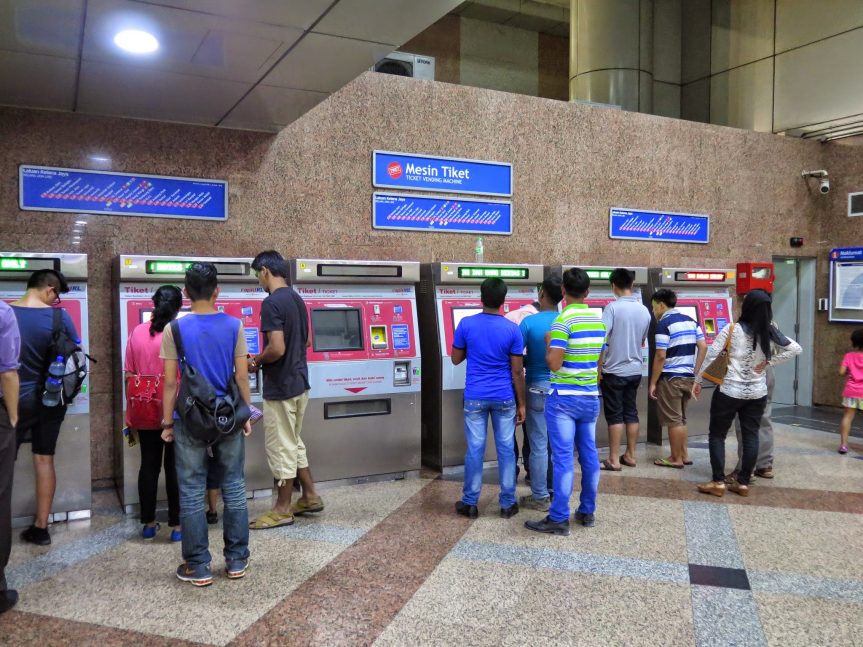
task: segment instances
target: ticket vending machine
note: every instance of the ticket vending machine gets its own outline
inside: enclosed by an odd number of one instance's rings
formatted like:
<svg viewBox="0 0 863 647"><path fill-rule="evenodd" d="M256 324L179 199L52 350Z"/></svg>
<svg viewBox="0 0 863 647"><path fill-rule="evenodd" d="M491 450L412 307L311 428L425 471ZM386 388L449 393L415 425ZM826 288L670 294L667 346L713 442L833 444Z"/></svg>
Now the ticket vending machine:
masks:
<svg viewBox="0 0 863 647"><path fill-rule="evenodd" d="M260 327L261 305L266 294L258 284L251 266L251 258L173 257L129 255L121 255L116 260L114 270L118 319L115 337L117 359L115 381L115 463L118 467L117 484L123 507L127 513L135 512L139 503L137 483L140 460L140 448L130 447L119 431L125 419L125 383L123 373L127 341L133 329L139 324L149 321L153 310L152 295L160 285L171 284L183 289L185 270L195 262L213 262L217 268L220 291L217 308L242 321L249 350L252 355L261 351L263 343ZM246 460L245 467L246 487L250 496L266 496L272 493L273 481L266 461L263 423L259 422L254 425L252 434L246 441ZM254 373L249 376L253 404L261 408L261 373ZM183 317L190 312L190 303L186 299L178 316ZM164 477L162 473L159 500L164 502Z"/></svg>
<svg viewBox="0 0 863 647"><path fill-rule="evenodd" d="M79 394L68 408L58 439L55 460L57 486L49 522L89 518L91 513L90 410L89 375ZM59 306L66 310L80 335L82 349L89 354L88 305L87 280L87 254L0 252L0 297L8 303L20 298L26 290L26 283L33 272L42 269L52 269L62 272L69 284L70 292L61 296L62 301ZM35 480L30 442L26 438L18 453L13 481L12 518L23 520L35 516Z"/></svg>
<svg viewBox="0 0 863 647"><path fill-rule="evenodd" d="M418 300L420 311L420 327L423 355L426 359L423 387L422 451L424 464L440 469L463 465L466 448L463 420L463 394L465 385L466 361L456 366L452 364L451 353L454 331L463 318L481 312L480 285L486 278L501 278L506 282L508 289L506 300L502 308L504 314L536 301L544 270L542 265L500 265L473 263L440 262L422 265ZM484 461L496 461L496 455L492 431L490 426Z"/></svg>
<svg viewBox="0 0 863 647"><path fill-rule="evenodd" d="M580 267L586 271L591 281L590 293L585 303L593 309L595 313L601 316L606 306L615 300L610 281L611 273L617 268L608 266L580 266L576 264L568 264L561 266L546 267L547 274L555 272L562 276L564 271L573 267ZM642 371L642 381L638 392L637 401L640 425L640 429L638 442L644 442L647 432L648 400L648 344L644 343L642 351L643 364ZM648 269L644 267L627 268L636 274L632 290L634 296L643 299L642 286L647 285L648 275ZM604 414L601 410L596 429L596 447L608 447L608 429Z"/></svg>
<svg viewBox="0 0 863 647"><path fill-rule="evenodd" d="M645 304L649 306L650 295L657 289L666 288L674 290L678 295L677 310L695 319L702 328L708 346L712 344L716 336L733 318L731 289L736 280L736 271L731 269L657 268L649 270L649 290L645 298ZM698 401L691 401L687 407L687 424L690 436L708 434L710 401L714 385L704 380L704 389ZM662 444L663 432L658 420L655 401L649 401L648 443ZM655 352L654 322L649 336L650 350L650 372Z"/></svg>
<svg viewBox="0 0 863 647"><path fill-rule="evenodd" d="M308 311L310 345L307 352L311 390L303 424L303 438L316 481L364 478L378 476L401 476L420 469L420 409L421 367L415 285L419 278L419 262L296 259L291 261L291 275L293 286L304 300Z"/></svg>

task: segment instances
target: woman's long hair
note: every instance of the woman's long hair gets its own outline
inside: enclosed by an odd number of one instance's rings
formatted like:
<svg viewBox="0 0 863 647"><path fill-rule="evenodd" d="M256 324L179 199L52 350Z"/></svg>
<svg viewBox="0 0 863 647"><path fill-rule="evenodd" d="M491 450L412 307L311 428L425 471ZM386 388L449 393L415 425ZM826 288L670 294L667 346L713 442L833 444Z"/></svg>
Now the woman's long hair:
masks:
<svg viewBox="0 0 863 647"><path fill-rule="evenodd" d="M150 329L149 331L151 336L161 333L168 324L176 317L182 306L182 293L176 286L170 285L163 285L157 289L152 298L154 306L154 310L151 317Z"/></svg>
<svg viewBox="0 0 863 647"><path fill-rule="evenodd" d="M771 350L770 329L772 321L772 300L769 294L763 290L753 290L746 295L743 301L739 320L740 324L746 324L754 338L753 349L760 347L768 361L771 357Z"/></svg>

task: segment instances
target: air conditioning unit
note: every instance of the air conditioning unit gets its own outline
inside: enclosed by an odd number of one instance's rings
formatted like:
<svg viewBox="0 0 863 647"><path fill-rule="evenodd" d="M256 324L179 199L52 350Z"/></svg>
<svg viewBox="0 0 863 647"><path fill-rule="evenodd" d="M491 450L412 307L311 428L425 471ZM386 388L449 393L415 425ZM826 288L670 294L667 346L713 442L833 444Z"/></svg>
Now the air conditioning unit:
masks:
<svg viewBox="0 0 863 647"><path fill-rule="evenodd" d="M425 56L395 51L382 59L371 68L372 71L410 77L423 80L435 80L435 61L434 57Z"/></svg>
<svg viewBox="0 0 863 647"><path fill-rule="evenodd" d="M848 193L848 217L863 216L863 192Z"/></svg>

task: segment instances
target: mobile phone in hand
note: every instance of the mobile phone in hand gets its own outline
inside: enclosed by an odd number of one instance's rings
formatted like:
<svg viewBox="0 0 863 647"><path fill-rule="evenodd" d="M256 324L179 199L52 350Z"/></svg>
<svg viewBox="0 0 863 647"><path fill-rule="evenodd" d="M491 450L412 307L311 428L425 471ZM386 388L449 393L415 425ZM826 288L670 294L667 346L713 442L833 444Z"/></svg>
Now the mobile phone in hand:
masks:
<svg viewBox="0 0 863 647"><path fill-rule="evenodd" d="M250 405L251 416L249 420L250 424L254 424L263 417L263 413L260 409L253 405Z"/></svg>

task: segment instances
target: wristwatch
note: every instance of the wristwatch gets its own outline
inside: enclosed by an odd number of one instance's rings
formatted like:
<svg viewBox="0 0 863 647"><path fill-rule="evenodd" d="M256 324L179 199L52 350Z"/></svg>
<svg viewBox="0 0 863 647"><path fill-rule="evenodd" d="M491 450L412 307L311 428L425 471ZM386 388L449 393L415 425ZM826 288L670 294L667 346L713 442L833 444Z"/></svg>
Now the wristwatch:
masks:
<svg viewBox="0 0 863 647"><path fill-rule="evenodd" d="M161 421L160 425L162 429L172 429L174 426L174 421L172 420L167 422L165 421Z"/></svg>

